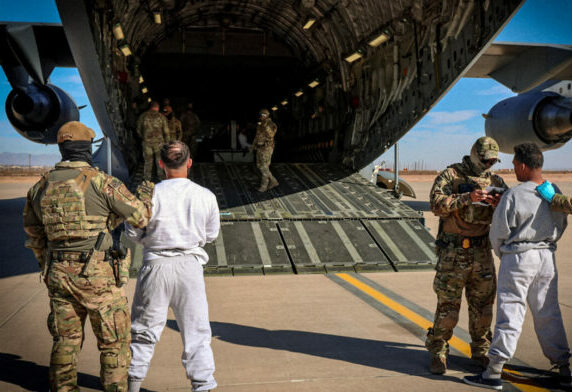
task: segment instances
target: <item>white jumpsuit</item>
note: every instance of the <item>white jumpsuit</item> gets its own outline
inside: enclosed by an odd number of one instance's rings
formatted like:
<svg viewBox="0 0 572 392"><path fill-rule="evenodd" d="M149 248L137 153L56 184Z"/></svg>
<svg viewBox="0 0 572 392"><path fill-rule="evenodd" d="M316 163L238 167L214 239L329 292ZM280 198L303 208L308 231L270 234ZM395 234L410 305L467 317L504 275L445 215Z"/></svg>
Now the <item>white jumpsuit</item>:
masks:
<svg viewBox="0 0 572 392"><path fill-rule="evenodd" d="M202 246L216 239L220 227L218 206L213 193L187 179L168 179L156 185L153 196L153 214L148 227L144 231L127 226L126 235L144 245L144 263L139 273L132 309L132 359L129 371L129 380L143 380L146 376L155 347L165 326L169 307L173 309L183 341L182 362L194 391L205 391L215 388L217 384L213 376L215 368L213 354L210 346L211 334L203 273L203 266L209 259Z"/></svg>

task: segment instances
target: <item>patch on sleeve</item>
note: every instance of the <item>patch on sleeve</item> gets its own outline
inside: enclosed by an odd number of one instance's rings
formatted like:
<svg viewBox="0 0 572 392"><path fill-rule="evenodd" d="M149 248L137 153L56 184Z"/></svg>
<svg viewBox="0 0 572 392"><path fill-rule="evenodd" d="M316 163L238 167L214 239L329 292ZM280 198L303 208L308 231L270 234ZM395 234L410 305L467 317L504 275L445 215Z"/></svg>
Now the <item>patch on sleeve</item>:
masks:
<svg viewBox="0 0 572 392"><path fill-rule="evenodd" d="M108 194L114 198L118 195L127 200L131 201L135 199L135 197L127 188L123 182L118 179L114 177L110 177L107 188Z"/></svg>

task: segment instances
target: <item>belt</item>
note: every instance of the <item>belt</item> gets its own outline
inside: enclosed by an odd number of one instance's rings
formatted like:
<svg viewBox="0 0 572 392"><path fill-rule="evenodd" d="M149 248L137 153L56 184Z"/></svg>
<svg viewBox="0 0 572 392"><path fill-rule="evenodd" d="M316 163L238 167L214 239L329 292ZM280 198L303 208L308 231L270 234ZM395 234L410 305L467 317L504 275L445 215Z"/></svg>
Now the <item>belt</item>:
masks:
<svg viewBox="0 0 572 392"><path fill-rule="evenodd" d="M474 248L484 248L489 246L488 235L475 237L466 237L459 235L447 233L443 233L438 237L440 238L436 241L436 245L441 248L461 248L465 249Z"/></svg>
<svg viewBox="0 0 572 392"><path fill-rule="evenodd" d="M51 261L55 262L68 261L73 261L82 263L86 263L88 261L89 251L51 251ZM105 254L104 261L107 261L111 259L107 251Z"/></svg>

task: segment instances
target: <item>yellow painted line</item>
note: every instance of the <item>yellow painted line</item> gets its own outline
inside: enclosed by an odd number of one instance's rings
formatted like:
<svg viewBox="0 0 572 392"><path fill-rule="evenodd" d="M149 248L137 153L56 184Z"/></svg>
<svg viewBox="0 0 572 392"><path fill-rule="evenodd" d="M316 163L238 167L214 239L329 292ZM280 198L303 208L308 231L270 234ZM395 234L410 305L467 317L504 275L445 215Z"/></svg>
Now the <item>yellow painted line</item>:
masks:
<svg viewBox="0 0 572 392"><path fill-rule="evenodd" d="M527 384L519 383L519 382L512 380L506 380L508 381L523 392L540 392L549 391L546 389L535 385ZM521 373L517 371L504 368L503 372L512 374L516 375L520 377L527 377Z"/></svg>
<svg viewBox="0 0 572 392"><path fill-rule="evenodd" d="M393 300L366 284L346 273L338 273L335 275L389 308L425 330L434 324L425 318L399 303ZM453 335L449 341L449 345L468 357L471 357L471 352L470 345L463 340ZM515 382L511 380L512 384L523 392L548 392L547 389L532 385ZM504 372L511 373L522 377L526 377L522 373L512 370L504 369Z"/></svg>

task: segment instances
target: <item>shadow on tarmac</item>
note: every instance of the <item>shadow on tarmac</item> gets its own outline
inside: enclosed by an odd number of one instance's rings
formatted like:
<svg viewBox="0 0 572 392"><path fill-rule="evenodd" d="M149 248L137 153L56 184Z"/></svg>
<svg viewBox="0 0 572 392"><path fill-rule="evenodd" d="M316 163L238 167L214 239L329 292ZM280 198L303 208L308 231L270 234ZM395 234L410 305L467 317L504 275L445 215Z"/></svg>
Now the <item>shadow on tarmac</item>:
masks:
<svg viewBox="0 0 572 392"><path fill-rule="evenodd" d="M6 353L0 353L0 381L17 385L26 390L42 392L49 390L48 383L48 367L37 364L33 362L22 360L20 356ZM82 388L88 388L96 390L103 390L99 378L93 375L82 373L78 373L78 386ZM142 388L140 392L154 392L154 391Z"/></svg>
<svg viewBox="0 0 572 392"><path fill-rule="evenodd" d="M557 372L532 368L527 366L523 366L511 364L507 364L504 369L505 369L502 376L503 380L518 383L535 387L541 387L552 391L557 390L568 391L572 391L572 387L564 387L559 384L559 380L557 376ZM521 373L520 375L506 372L507 369Z"/></svg>
<svg viewBox="0 0 572 392"><path fill-rule="evenodd" d="M0 200L0 215L2 218L2 224L5 229L0 237L0 254L2 254L0 261L0 278L4 278L19 275L37 272L39 271L38 263L31 250L24 247L26 238L23 227L23 219L22 214L26 200L23 196L22 198L8 199Z"/></svg>
<svg viewBox="0 0 572 392"><path fill-rule="evenodd" d="M418 345L341 336L311 332L288 330L273 330L222 322L211 322L212 336L220 340L235 344L256 347L261 347L300 353L352 363L392 371L434 379L462 382L458 377L429 374L428 363L429 357L427 351L418 349L425 346ZM454 370L478 372L478 368L467 358L449 355L449 369ZM166 326L179 332L176 320L169 319Z"/></svg>
<svg viewBox="0 0 572 392"><path fill-rule="evenodd" d="M17 385L26 390L33 391L48 391L48 366L39 365L33 362L22 360L20 356L6 353L0 353L0 381ZM95 376L83 373L78 373L78 385L81 387L102 390L99 378Z"/></svg>

